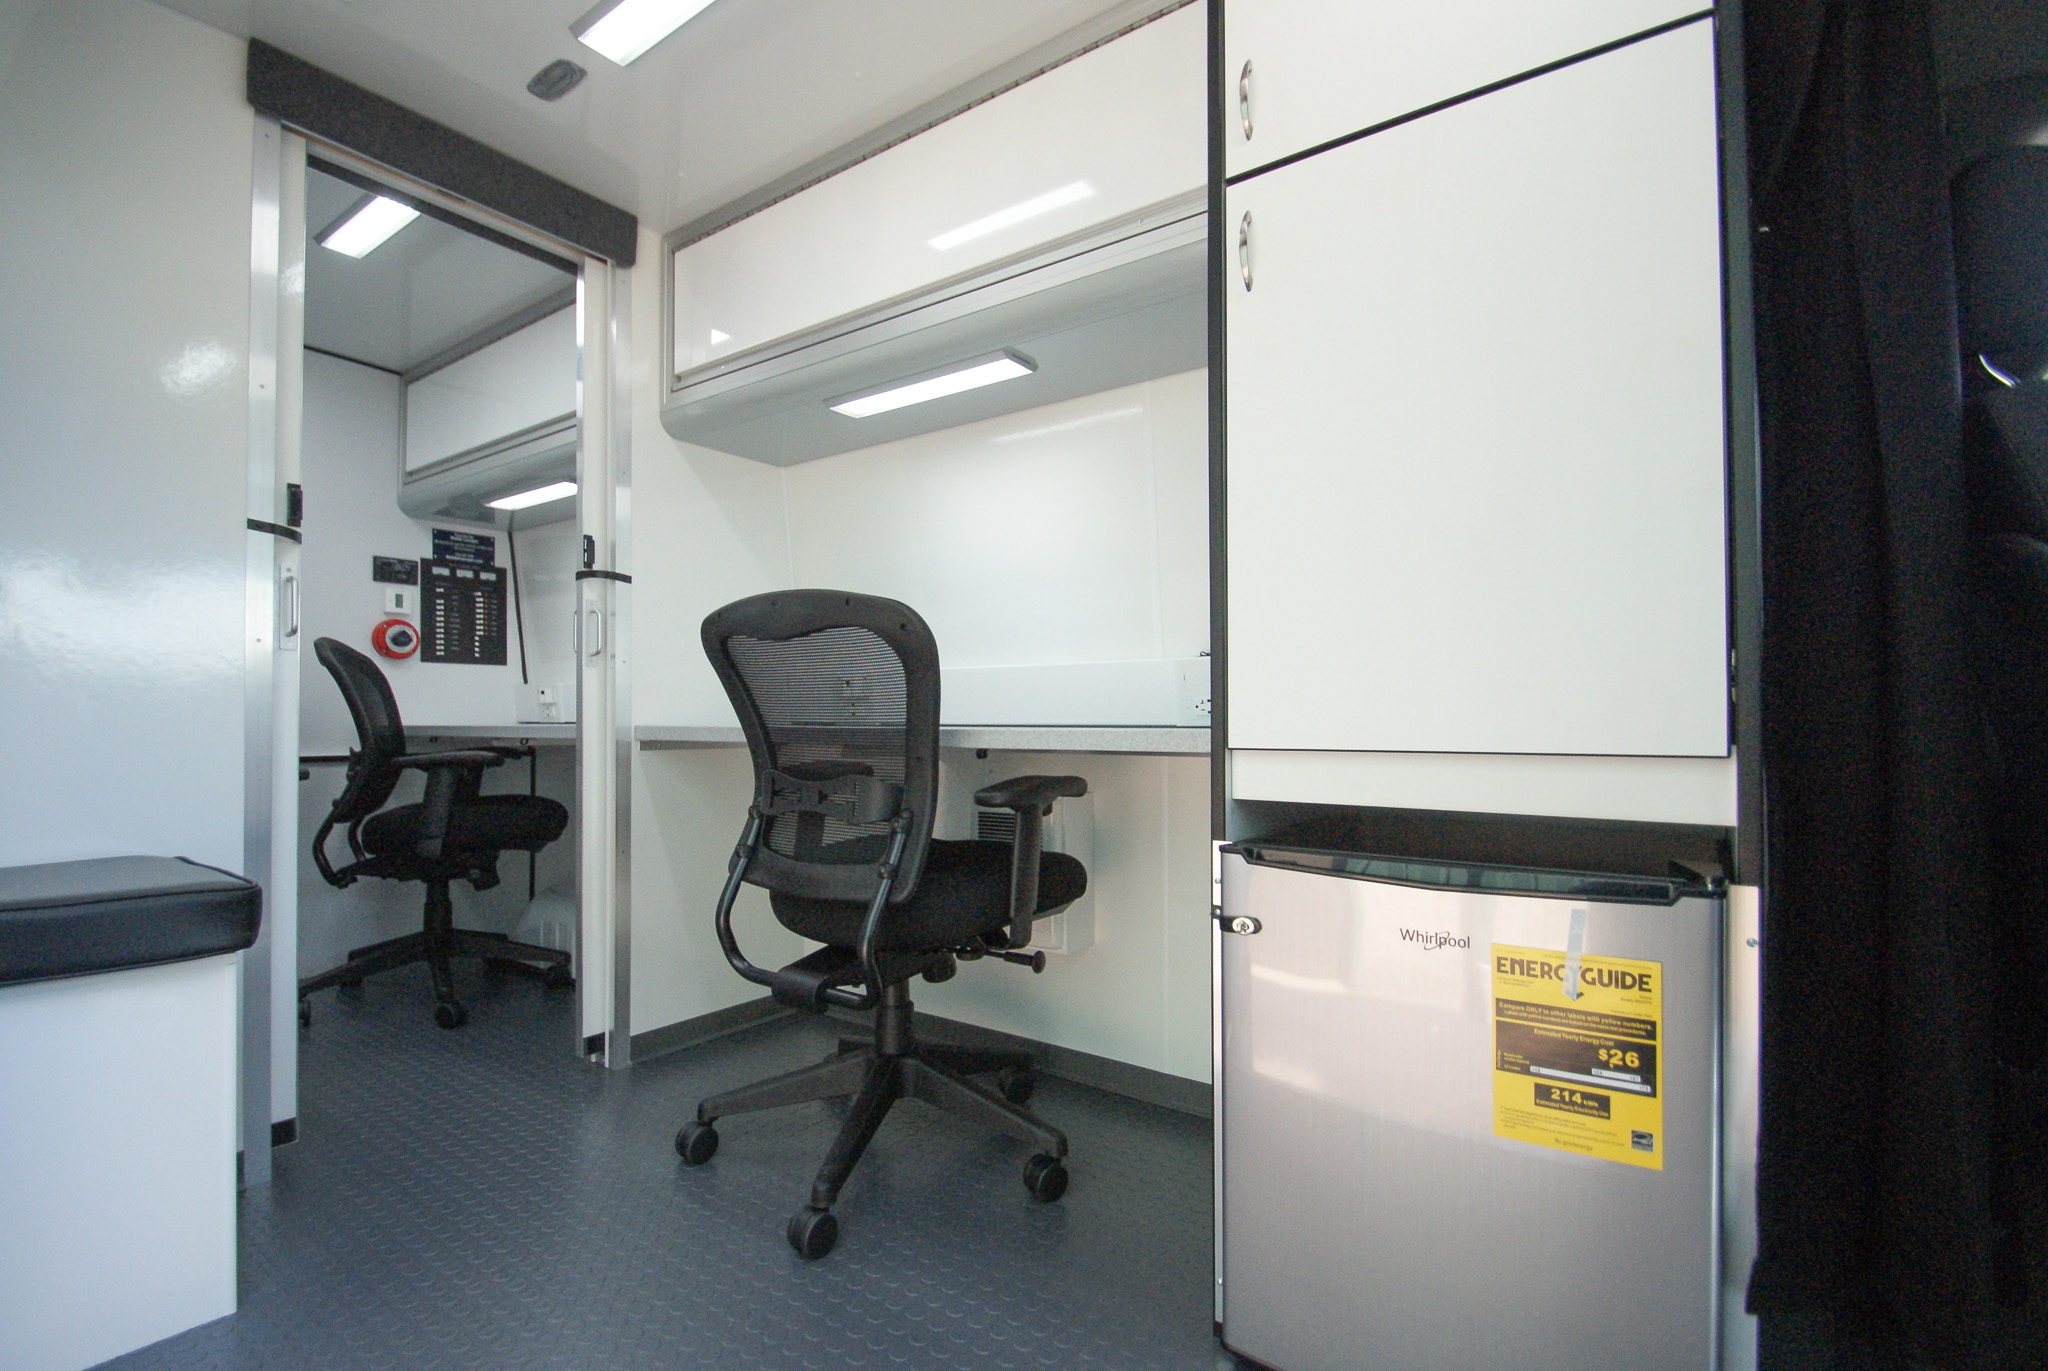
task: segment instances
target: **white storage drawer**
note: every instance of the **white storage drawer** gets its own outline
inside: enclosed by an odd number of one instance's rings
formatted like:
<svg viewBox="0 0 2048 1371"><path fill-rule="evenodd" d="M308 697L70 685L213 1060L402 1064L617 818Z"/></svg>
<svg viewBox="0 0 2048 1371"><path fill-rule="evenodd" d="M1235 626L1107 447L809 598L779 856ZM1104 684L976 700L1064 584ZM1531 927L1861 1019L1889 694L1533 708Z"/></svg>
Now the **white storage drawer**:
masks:
<svg viewBox="0 0 2048 1371"><path fill-rule="evenodd" d="M578 354L575 307L571 304L406 385L404 463L408 477L455 456L502 443L539 426L572 420L577 412Z"/></svg>
<svg viewBox="0 0 2048 1371"><path fill-rule="evenodd" d="M1206 178L1205 32L1202 6L1188 6L992 99L673 253L673 374L681 375L886 302L1200 189Z"/></svg>
<svg viewBox="0 0 2048 1371"><path fill-rule="evenodd" d="M1344 0L1229 0L1225 7L1225 173L1231 176L1340 137L1709 7L1700 0L1453 0ZM1250 133L1247 137L1240 97L1248 92Z"/></svg>
<svg viewBox="0 0 2048 1371"><path fill-rule="evenodd" d="M1230 746L1238 749L1721 756L1728 745L1720 215L1713 32L1704 21L1473 100L1240 183L1228 192L1227 324ZM1239 275L1238 236L1248 217L1251 290Z"/></svg>

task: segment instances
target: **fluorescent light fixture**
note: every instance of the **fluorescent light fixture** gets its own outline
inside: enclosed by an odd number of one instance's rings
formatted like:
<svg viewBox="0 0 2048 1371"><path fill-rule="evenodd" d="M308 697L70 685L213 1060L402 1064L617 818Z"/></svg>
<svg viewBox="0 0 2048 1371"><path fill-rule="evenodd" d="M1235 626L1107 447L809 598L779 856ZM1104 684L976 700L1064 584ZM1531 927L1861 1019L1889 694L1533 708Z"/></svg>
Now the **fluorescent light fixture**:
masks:
<svg viewBox="0 0 2048 1371"><path fill-rule="evenodd" d="M937 235L927 241L936 250L944 251L1093 196L1094 188L1086 181L1077 181Z"/></svg>
<svg viewBox="0 0 2048 1371"><path fill-rule="evenodd" d="M572 496L578 492L577 482L564 480L485 502L489 508L508 511L520 510Z"/></svg>
<svg viewBox="0 0 2048 1371"><path fill-rule="evenodd" d="M607 0L571 25L571 32L578 40L620 66L630 64L708 6L713 0Z"/></svg>
<svg viewBox="0 0 2048 1371"><path fill-rule="evenodd" d="M358 260L377 248L420 215L417 210L385 196L377 195L368 198L317 238L320 245Z"/></svg>
<svg viewBox="0 0 2048 1371"><path fill-rule="evenodd" d="M1036 370L1036 363L1014 351L1005 351L953 364L937 372L898 382L878 391L863 392L827 402L834 412L857 418L863 418L1030 374Z"/></svg>

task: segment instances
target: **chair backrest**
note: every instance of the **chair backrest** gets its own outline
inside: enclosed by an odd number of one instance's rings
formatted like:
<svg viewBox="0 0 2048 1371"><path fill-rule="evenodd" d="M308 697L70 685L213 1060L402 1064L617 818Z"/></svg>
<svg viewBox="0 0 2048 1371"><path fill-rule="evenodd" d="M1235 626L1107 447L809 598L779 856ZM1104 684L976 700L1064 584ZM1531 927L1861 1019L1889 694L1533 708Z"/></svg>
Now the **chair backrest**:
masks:
<svg viewBox="0 0 2048 1371"><path fill-rule="evenodd" d="M1967 420L1975 523L1979 535L2012 533L2048 540L2048 380L2041 375L2048 362L2048 148L2026 147L1998 150L1963 169L1951 184L1958 291L1958 323L1967 367L1982 356L2018 383L2003 387L1982 379Z"/></svg>
<svg viewBox="0 0 2048 1371"><path fill-rule="evenodd" d="M350 824L375 812L389 799L401 775L394 761L405 752L403 727L395 698L383 673L370 657L336 639L325 637L314 640L315 654L334 678L346 702L359 735L359 748L348 769L346 785L330 811L330 821Z"/></svg>
<svg viewBox="0 0 2048 1371"><path fill-rule="evenodd" d="M2029 377L2048 364L2048 148L2028 146L2002 149L1976 161L1957 174L1950 187L1961 340L1966 357L1984 356L2016 376Z"/></svg>
<svg viewBox="0 0 2048 1371"><path fill-rule="evenodd" d="M876 863L890 840L889 816L880 810L858 816L849 814L857 790L864 801L878 796L906 822L906 844L891 895L892 904L909 898L917 884L933 828L936 807L940 677L936 642L917 612L894 600L839 591L797 590L758 595L715 610L701 627L705 650L736 711L752 756L758 805L788 779L825 785L844 797L833 814L785 813L773 816L746 878L754 884L810 898L867 901L877 888Z"/></svg>

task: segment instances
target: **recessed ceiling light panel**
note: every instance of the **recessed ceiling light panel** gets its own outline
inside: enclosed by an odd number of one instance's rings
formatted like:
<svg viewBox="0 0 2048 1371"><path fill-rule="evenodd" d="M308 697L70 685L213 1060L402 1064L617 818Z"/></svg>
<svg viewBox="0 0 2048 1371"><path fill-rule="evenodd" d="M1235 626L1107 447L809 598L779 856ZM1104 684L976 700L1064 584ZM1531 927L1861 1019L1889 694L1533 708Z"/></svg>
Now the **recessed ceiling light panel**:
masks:
<svg viewBox="0 0 2048 1371"><path fill-rule="evenodd" d="M322 246L347 256L360 259L381 245L419 216L419 211L386 196L368 196L316 239Z"/></svg>
<svg viewBox="0 0 2048 1371"><path fill-rule="evenodd" d="M571 26L571 32L578 40L620 66L630 64L708 6L713 0L606 0Z"/></svg>
<svg viewBox="0 0 2048 1371"><path fill-rule="evenodd" d="M893 383L883 389L865 391L828 401L829 409L852 418L863 418L1034 373L1036 362L1007 348L1001 352L956 363L930 374Z"/></svg>

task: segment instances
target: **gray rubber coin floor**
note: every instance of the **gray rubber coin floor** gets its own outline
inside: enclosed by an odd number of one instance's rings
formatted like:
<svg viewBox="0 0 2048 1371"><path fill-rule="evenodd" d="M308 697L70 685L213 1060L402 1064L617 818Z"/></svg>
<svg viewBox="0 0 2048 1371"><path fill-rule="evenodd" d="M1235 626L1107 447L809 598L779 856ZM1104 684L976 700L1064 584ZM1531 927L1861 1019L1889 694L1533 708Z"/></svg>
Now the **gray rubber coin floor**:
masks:
<svg viewBox="0 0 2048 1371"><path fill-rule="evenodd" d="M911 1100L895 1107L840 1198L838 1248L815 1264L796 1258L782 1235L839 1123L838 1105L808 1105L721 1121L719 1155L697 1170L680 1165L671 1138L701 1096L825 1057L838 1036L837 1024L788 1018L611 1074L570 1055L572 996L517 978L458 968L469 1024L451 1033L435 1026L423 967L373 977L358 993L321 992L301 1043L300 1141L275 1153L273 1182L242 1197L240 1312L104 1364L113 1368L383 1368L894 1367L1229 1368L1236 1364L1211 1337L1210 1132L1206 1121L1048 1078L1031 1106L1070 1136L1070 1191L1051 1206L1034 1203L1020 1180L1029 1149Z"/></svg>

